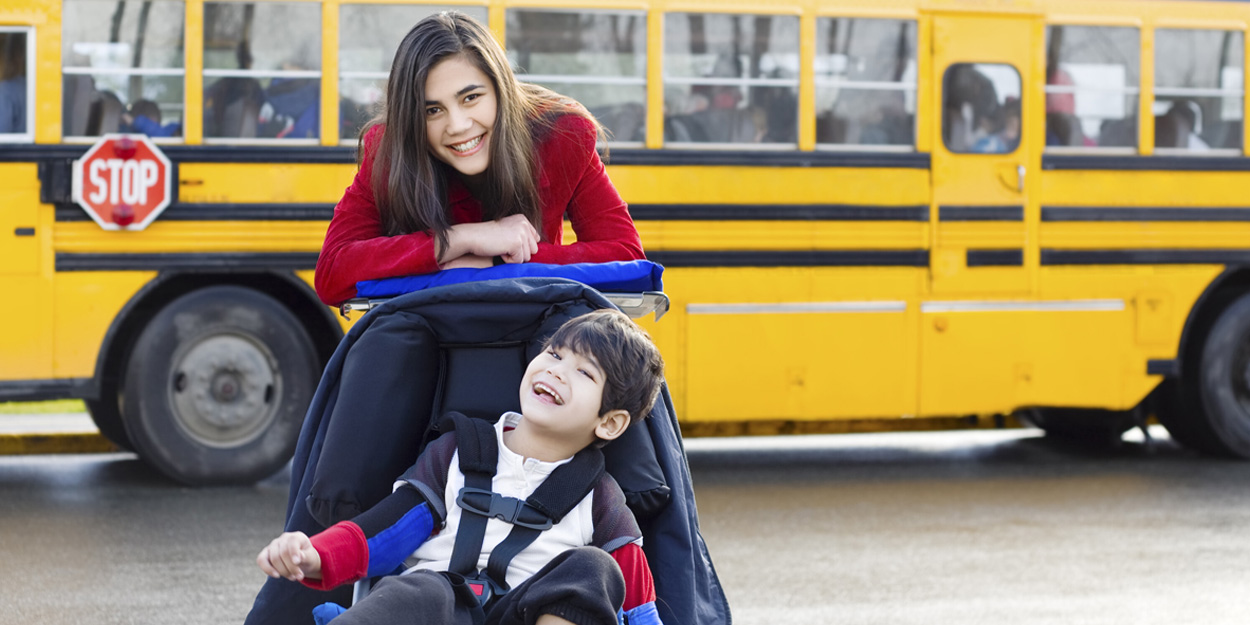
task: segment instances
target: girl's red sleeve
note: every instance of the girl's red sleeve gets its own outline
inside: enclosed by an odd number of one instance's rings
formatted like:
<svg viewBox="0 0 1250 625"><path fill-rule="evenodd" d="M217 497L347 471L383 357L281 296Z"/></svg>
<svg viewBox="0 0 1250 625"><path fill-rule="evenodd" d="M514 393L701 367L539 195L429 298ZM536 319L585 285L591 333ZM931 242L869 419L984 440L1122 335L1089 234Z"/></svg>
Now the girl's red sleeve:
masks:
<svg viewBox="0 0 1250 625"><path fill-rule="evenodd" d="M554 127L539 149L540 189L544 238L529 262L557 264L638 260L645 258L639 235L625 203L609 179L595 146L596 132L591 122L580 115L568 114L558 119ZM578 240L570 245L562 245L563 221L567 214Z"/></svg>
<svg viewBox="0 0 1250 625"><path fill-rule="evenodd" d="M356 282L364 280L429 273L439 269L435 260L433 237L424 232L392 236L383 235L380 215L372 189L372 160L383 128L376 125L365 135L364 156L358 173L334 211L316 267L314 283L318 295L325 304L335 306L356 295Z"/></svg>

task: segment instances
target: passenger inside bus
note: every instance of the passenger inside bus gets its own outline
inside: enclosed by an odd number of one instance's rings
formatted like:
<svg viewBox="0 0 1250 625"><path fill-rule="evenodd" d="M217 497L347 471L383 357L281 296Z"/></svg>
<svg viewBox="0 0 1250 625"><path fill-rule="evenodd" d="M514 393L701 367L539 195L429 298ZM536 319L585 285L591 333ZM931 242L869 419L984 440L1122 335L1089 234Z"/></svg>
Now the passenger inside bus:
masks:
<svg viewBox="0 0 1250 625"><path fill-rule="evenodd" d="M1166 113L1155 118L1155 146L1163 148L1177 148L1198 151L1210 150L1210 146L1200 137L1202 116L1200 107L1192 100L1178 100L1173 102Z"/></svg>
<svg viewBox="0 0 1250 625"><path fill-rule="evenodd" d="M1021 104L1018 98L1008 98L1004 104L998 107L992 115L982 118L982 135L973 145L971 151L981 153L991 153L1004 154L1014 152L1019 143L1021 126Z"/></svg>
<svg viewBox="0 0 1250 625"><path fill-rule="evenodd" d="M289 78L279 77L273 79L265 92L265 102L261 109L260 120L262 124L260 134L265 137L286 138L317 138L319 126L320 81L315 78ZM283 63L282 67L283 71L301 71L307 68L297 61L293 60Z"/></svg>
<svg viewBox="0 0 1250 625"><path fill-rule="evenodd" d="M257 127L261 109L265 101L265 94L259 82L251 77L229 76L220 79L204 91L204 133L206 137L254 138L258 136ZM240 69L246 70L252 67L252 57L249 44L245 41L241 41L236 49L236 58Z"/></svg>
<svg viewBox="0 0 1250 625"><path fill-rule="evenodd" d="M167 137L178 136L181 132L181 126L179 122L173 122L162 125L162 114L157 104L151 100L140 99L130 105L128 109L122 116L121 132L146 134L151 137Z"/></svg>

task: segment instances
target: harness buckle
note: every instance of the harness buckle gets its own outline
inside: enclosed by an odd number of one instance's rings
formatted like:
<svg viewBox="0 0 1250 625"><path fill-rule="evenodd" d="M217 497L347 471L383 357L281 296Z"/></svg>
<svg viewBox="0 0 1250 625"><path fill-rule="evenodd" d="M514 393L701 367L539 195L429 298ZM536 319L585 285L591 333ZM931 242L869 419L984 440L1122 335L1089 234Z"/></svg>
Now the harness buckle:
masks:
<svg viewBox="0 0 1250 625"><path fill-rule="evenodd" d="M475 596L484 611L489 611L495 600L505 595L509 589L502 587L487 575L485 571L477 571L476 573L464 577L466 585Z"/></svg>
<svg viewBox="0 0 1250 625"><path fill-rule="evenodd" d="M552 519L524 501L516 498L508 497L492 491L468 487L463 487L457 497L456 502L462 509L485 517L498 519L513 525L541 531L549 530L553 524ZM489 496L488 502L481 501Z"/></svg>

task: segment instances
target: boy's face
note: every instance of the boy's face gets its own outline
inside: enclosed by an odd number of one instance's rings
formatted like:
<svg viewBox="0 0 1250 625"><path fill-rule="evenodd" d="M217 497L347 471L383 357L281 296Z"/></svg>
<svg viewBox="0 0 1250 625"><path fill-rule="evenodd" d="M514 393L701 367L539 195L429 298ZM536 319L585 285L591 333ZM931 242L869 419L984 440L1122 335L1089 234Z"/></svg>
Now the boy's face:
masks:
<svg viewBox="0 0 1250 625"><path fill-rule="evenodd" d="M526 370L520 388L520 403L524 418L548 434L584 442L588 444L596 438L596 430L601 421L599 416L605 381L603 372L594 359L565 347L552 346L534 358Z"/></svg>

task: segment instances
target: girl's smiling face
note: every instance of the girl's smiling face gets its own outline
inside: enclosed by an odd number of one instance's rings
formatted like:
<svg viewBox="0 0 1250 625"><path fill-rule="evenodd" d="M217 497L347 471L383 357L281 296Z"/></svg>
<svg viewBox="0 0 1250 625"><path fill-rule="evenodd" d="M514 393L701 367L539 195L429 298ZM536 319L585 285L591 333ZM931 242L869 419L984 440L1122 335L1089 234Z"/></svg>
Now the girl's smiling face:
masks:
<svg viewBox="0 0 1250 625"><path fill-rule="evenodd" d="M457 55L443 60L430 69L426 82L423 112L430 151L435 157L465 176L475 176L485 172L490 163L490 141L496 118L497 104L496 92L489 77L463 55Z"/></svg>

